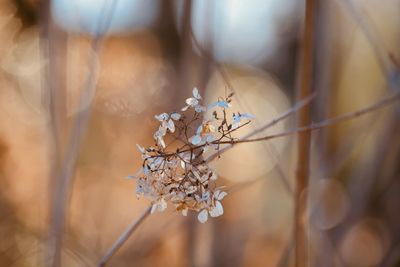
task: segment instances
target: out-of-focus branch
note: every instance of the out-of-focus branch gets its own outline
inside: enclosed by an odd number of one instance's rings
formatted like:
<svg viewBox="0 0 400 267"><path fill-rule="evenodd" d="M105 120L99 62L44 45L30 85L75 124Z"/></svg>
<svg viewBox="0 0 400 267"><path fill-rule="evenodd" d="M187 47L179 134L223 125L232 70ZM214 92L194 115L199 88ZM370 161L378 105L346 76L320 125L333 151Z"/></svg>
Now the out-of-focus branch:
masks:
<svg viewBox="0 0 400 267"><path fill-rule="evenodd" d="M371 45L375 54L381 69L384 75L388 78L391 76L391 66L389 58L389 54L386 50L382 45L381 39L378 34L373 27L372 23L368 23L366 14L362 14L357 8L353 0L342 0L343 4L347 7L347 9L351 14L359 26L361 30L364 34L368 41ZM389 85L391 84L389 80Z"/></svg>
<svg viewBox="0 0 400 267"><path fill-rule="evenodd" d="M99 267L103 267L119 249L129 238L134 232L143 222L150 214L151 209L151 205L138 217L140 218L136 219L131 223L110 248L102 258L97 266Z"/></svg>
<svg viewBox="0 0 400 267"><path fill-rule="evenodd" d="M97 82L96 74L98 73L99 66L97 63L97 56L100 50L103 38L107 31L113 15L116 4L118 0L112 2L108 2L103 7L102 13L99 19L98 26L96 30L96 34L91 43L92 53L88 62L89 72L86 78L79 102L79 112L75 119L72 131L67 145L66 152L56 176L56 188L51 212L52 218L52 225L50 231L50 239L48 251L51 266L56 267L61 265L61 260L62 244L68 198L70 193L71 185L76 162L80 149L80 145L86 129L91 113L91 104L86 108L85 103L91 103L91 99L94 95Z"/></svg>

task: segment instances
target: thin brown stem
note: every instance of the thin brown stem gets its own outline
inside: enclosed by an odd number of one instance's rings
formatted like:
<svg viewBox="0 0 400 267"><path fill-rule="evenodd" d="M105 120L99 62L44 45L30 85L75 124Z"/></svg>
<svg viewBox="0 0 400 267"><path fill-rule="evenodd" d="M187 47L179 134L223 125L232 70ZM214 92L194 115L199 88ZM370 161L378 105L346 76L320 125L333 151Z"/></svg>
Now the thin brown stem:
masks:
<svg viewBox="0 0 400 267"><path fill-rule="evenodd" d="M129 238L135 231L144 221L150 214L151 208L151 204L140 216L140 217L134 220L126 229L115 242L101 259L97 266L102 267L106 265L106 264L111 258L121 247Z"/></svg>
<svg viewBox="0 0 400 267"><path fill-rule="evenodd" d="M307 224L306 220L307 198L306 190L308 186L309 176L311 131L307 130L298 133L298 152L296 176L295 195L294 234L295 232L295 267L306 267L308 263L308 247ZM314 31L314 20L316 0L306 0L305 24L304 29L300 75L300 85L298 91L298 99L302 99L310 95L312 91L313 55ZM298 127L300 128L310 124L311 121L310 106L307 106L298 112Z"/></svg>
<svg viewBox="0 0 400 267"><path fill-rule="evenodd" d="M341 122L351 120L356 118L370 113L377 110L387 107L391 104L396 102L400 100L400 93L396 93L377 102L363 109L348 113L335 117L316 123L307 126L301 127L277 134L269 135L263 137L250 139L243 139L231 141L221 141L220 144L229 144L234 145L234 144L254 142L270 140L275 138L289 136L298 133L312 131L324 128Z"/></svg>

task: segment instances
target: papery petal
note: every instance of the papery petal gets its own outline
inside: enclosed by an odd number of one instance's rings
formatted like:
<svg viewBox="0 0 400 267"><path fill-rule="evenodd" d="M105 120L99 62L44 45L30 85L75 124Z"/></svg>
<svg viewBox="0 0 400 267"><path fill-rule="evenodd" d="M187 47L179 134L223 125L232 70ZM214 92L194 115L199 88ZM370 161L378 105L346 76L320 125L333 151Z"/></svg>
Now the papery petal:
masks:
<svg viewBox="0 0 400 267"><path fill-rule="evenodd" d="M227 108L231 107L231 104L227 103L229 102L223 101L218 101L213 103L208 106L210 110L211 109L217 107L217 106L223 108Z"/></svg>
<svg viewBox="0 0 400 267"><path fill-rule="evenodd" d="M188 105L184 107L180 110L182 111L186 111L190 106L191 105Z"/></svg>
<svg viewBox="0 0 400 267"><path fill-rule="evenodd" d="M194 107L198 105L199 103L199 101L195 98L187 98L189 99L185 99L187 100L185 101L187 105Z"/></svg>
<svg viewBox="0 0 400 267"><path fill-rule="evenodd" d="M163 211L167 208L167 204L165 200L163 198L161 199L160 200L158 204L158 211L162 212Z"/></svg>
<svg viewBox="0 0 400 267"><path fill-rule="evenodd" d="M220 191L218 189L218 194L215 195L215 197L217 200L221 200L228 194L226 192Z"/></svg>
<svg viewBox="0 0 400 267"><path fill-rule="evenodd" d="M171 133L173 133L175 130L175 126L173 121L171 120L173 119L169 119L168 124L167 122L167 126Z"/></svg>
<svg viewBox="0 0 400 267"><path fill-rule="evenodd" d="M193 90L193 96L197 99L201 99L201 97L197 88L195 87Z"/></svg>
<svg viewBox="0 0 400 267"><path fill-rule="evenodd" d="M180 119L181 118L181 114L180 114L176 112L173 113L169 116L174 120L176 121Z"/></svg>
<svg viewBox="0 0 400 267"><path fill-rule="evenodd" d="M218 101L217 104L218 107L225 108L229 108L231 106L228 102L224 101Z"/></svg>
<svg viewBox="0 0 400 267"><path fill-rule="evenodd" d="M240 123L241 117L240 115L234 114L233 117L234 122Z"/></svg>
<svg viewBox="0 0 400 267"><path fill-rule="evenodd" d="M198 113L200 113L206 111L206 108L200 105L196 105L195 107L195 111Z"/></svg>
<svg viewBox="0 0 400 267"><path fill-rule="evenodd" d="M163 113L159 115L156 115L155 118L161 122L164 121L166 121L168 118L169 117L167 113Z"/></svg>
<svg viewBox="0 0 400 267"><path fill-rule="evenodd" d="M205 193L204 191L201 197L201 200L205 201L209 199L210 198L210 194L209 191L205 191Z"/></svg>
<svg viewBox="0 0 400 267"><path fill-rule="evenodd" d="M201 135L196 135L192 137L191 142L193 145L197 145L201 143L202 139L200 136Z"/></svg>
<svg viewBox="0 0 400 267"><path fill-rule="evenodd" d="M218 201L216 201L215 206L210 212L210 216L212 217L216 217L221 216L224 212L222 204Z"/></svg>
<svg viewBox="0 0 400 267"><path fill-rule="evenodd" d="M166 132L167 127L166 129L165 125L161 124L163 125L160 125L158 130L155 132L154 137L155 138L157 138L165 136Z"/></svg>
<svg viewBox="0 0 400 267"><path fill-rule="evenodd" d="M165 142L162 137L158 137L157 140L159 145L163 148L167 147L166 146Z"/></svg>
<svg viewBox="0 0 400 267"><path fill-rule="evenodd" d="M214 135L210 134L207 134L206 137L206 142L210 143L214 141L215 139Z"/></svg>
<svg viewBox="0 0 400 267"><path fill-rule="evenodd" d="M186 208L182 210L182 215L186 217L188 213L188 209Z"/></svg>
<svg viewBox="0 0 400 267"><path fill-rule="evenodd" d="M210 124L208 124L208 128L209 132L216 132L216 127L214 125Z"/></svg>
<svg viewBox="0 0 400 267"><path fill-rule="evenodd" d="M240 125L240 121L238 122L234 121L232 124L232 129L231 127L232 130L238 128Z"/></svg>
<svg viewBox="0 0 400 267"><path fill-rule="evenodd" d="M197 128L196 133L198 135L200 135L203 130L203 126L201 125Z"/></svg>
<svg viewBox="0 0 400 267"><path fill-rule="evenodd" d="M208 214L207 209L206 211L205 209L201 211L198 215L198 219L200 223L205 223L208 219Z"/></svg>

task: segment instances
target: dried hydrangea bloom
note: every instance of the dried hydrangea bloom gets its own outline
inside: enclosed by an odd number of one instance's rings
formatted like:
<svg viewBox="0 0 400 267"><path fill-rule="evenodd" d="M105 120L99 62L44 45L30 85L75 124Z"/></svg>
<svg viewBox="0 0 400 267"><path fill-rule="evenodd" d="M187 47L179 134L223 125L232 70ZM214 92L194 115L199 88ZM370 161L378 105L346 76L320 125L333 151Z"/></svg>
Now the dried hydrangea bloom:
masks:
<svg viewBox="0 0 400 267"><path fill-rule="evenodd" d="M206 108L200 104L202 98L195 87L191 98L186 99L186 106L182 109L183 113L174 112L170 114L163 113L154 117L161 123L158 129L154 134L155 146L146 148L137 145L143 160L141 176L137 178L136 195L148 198L152 201L151 213L158 211L165 211L169 202L186 217L189 210L198 212L198 220L202 223L206 222L209 216L214 217L221 216L224 211L221 201L227 194L222 187L216 187L217 174L206 163L202 156L204 151L210 148L218 150L220 141L233 140L231 133L236 129L248 123L253 118L250 114L240 113L234 114L232 123L228 122L225 109L230 108L232 94L224 99L220 99ZM164 138L180 143L179 147L170 152ZM207 109L212 111L213 118L203 121L203 114ZM242 124L242 120L248 121ZM190 129L196 129L193 133Z"/></svg>

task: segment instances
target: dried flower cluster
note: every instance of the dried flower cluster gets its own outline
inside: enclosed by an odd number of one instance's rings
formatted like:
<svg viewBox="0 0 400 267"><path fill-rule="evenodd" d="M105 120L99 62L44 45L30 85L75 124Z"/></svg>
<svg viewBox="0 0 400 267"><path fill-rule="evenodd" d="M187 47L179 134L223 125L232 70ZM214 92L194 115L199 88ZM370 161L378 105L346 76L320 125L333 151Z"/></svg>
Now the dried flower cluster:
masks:
<svg viewBox="0 0 400 267"><path fill-rule="evenodd" d="M233 141L232 132L249 123L253 116L242 113L233 113L231 120L228 120L226 110L231 107L232 94L220 99L211 105L207 107L201 105L201 96L195 87L191 98L186 99L186 106L181 109L182 113L174 112L169 114L165 113L154 116L161 123L158 129L154 134L155 146L146 148L137 145L143 160L141 176L138 178L136 192L138 196L142 195L151 199L153 204L151 212L158 211L164 211L167 207L167 202L172 203L176 209L186 216L189 209L198 212L198 220L202 223L208 220L208 216L217 217L223 214L223 209L221 201L227 194L222 187L216 187L217 174L208 166L203 158L203 153L209 149L219 150L221 141Z"/></svg>

